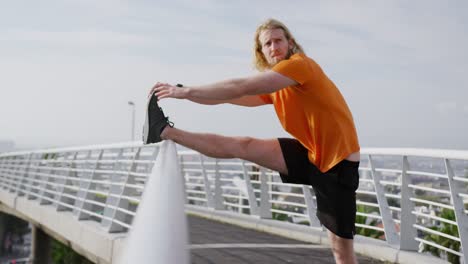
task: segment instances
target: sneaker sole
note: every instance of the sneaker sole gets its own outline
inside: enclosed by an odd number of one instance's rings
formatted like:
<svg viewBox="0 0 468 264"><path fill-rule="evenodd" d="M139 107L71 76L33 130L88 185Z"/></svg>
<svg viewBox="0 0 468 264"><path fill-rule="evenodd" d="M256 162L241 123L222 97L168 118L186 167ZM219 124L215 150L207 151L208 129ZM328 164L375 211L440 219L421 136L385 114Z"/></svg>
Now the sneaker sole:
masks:
<svg viewBox="0 0 468 264"><path fill-rule="evenodd" d="M146 144L150 144L148 143L149 129L149 106L152 98L151 97L155 95L153 94L154 95L150 95L152 96L148 98L147 103L146 109L145 122L143 128L143 143Z"/></svg>

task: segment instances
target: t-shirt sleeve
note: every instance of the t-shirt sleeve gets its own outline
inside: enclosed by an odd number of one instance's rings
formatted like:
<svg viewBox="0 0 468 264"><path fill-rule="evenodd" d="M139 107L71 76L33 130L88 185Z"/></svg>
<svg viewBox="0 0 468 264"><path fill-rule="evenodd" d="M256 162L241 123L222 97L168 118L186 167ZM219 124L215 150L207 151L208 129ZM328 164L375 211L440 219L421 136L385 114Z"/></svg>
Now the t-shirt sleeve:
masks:
<svg viewBox="0 0 468 264"><path fill-rule="evenodd" d="M309 68L306 62L302 57L297 57L299 58L294 58L282 61L275 65L272 70L285 76L297 82L302 85L305 83L308 78L310 78L311 73Z"/></svg>
<svg viewBox="0 0 468 264"><path fill-rule="evenodd" d="M267 104L272 104L273 102L270 95L268 94L262 94L258 96Z"/></svg>

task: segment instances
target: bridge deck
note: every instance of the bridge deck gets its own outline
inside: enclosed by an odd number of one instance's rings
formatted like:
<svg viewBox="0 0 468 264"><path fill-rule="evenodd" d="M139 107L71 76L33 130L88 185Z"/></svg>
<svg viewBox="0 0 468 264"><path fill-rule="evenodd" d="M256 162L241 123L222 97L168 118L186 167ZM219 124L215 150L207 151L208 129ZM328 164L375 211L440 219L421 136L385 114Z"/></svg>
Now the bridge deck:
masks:
<svg viewBox="0 0 468 264"><path fill-rule="evenodd" d="M243 263L250 263L254 264L265 263L273 264L288 263L335 263L333 257L331 250L325 246L312 244L286 238L243 228L236 226L189 215L188 218L190 234L191 254L192 263L201 264L214 264L221 263L226 264ZM359 263L363 264L368 263L385 263L363 256L358 256Z"/></svg>

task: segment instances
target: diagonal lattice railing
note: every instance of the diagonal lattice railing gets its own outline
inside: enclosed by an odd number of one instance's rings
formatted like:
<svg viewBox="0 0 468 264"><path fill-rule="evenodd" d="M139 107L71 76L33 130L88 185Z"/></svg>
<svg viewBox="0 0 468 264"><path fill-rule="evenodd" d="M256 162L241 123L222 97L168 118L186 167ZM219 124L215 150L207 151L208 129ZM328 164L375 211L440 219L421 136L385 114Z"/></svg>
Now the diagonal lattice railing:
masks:
<svg viewBox="0 0 468 264"><path fill-rule="evenodd" d="M413 251L421 251L426 247L432 247L440 251L443 257L447 254L462 258L467 262L468 233L467 228L468 222L466 206L468 198L468 151L455 151L412 149L361 149L360 186L357 195L358 212L356 225L360 234L384 240L392 247ZM77 221L85 220L97 222L103 230L113 233L126 232L130 229L147 179L159 150L159 144L145 146L138 143L9 153L0 154L0 198L4 192L18 199L37 200L37 206L55 207L56 211L68 211L73 213ZM187 204L219 210L228 210L263 218L271 218L309 226L314 229L323 230L315 215L316 205L313 189L308 186L282 183L277 173L246 161L212 159L193 151L180 150L178 154L181 172L185 179L185 185Z"/></svg>
<svg viewBox="0 0 468 264"><path fill-rule="evenodd" d="M147 177L150 173L159 149L158 145L143 146L139 144L121 144L108 146L95 146L78 148L43 150L31 152L21 152L0 154L0 190L11 193L15 193L17 197L37 201L38 205L46 205L55 207L57 211L72 211L77 220L89 220L98 222L102 228L110 232L122 232L129 229L145 185Z"/></svg>
<svg viewBox="0 0 468 264"><path fill-rule="evenodd" d="M468 191L468 151L427 150L423 149L361 149L360 186L357 192L357 201L358 209L356 225L359 234L373 237L384 240L392 247L412 251L426 251L431 247L440 252L443 258L447 258L447 254L467 260L468 242L468 219L467 215ZM179 151L181 169L186 181L186 189L188 204L213 208L217 210L229 210L244 214L250 214L265 218L272 218L299 224L306 224L315 229L323 230L315 215L316 205L313 189L309 186L282 183L278 173L263 168L255 164L240 160L221 160L208 158L194 151Z"/></svg>

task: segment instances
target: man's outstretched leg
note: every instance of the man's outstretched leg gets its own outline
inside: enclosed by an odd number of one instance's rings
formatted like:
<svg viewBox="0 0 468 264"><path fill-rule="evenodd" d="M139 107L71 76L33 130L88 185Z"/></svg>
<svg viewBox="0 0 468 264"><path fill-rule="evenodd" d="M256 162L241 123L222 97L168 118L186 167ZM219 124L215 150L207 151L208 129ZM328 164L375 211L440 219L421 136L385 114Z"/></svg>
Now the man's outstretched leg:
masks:
<svg viewBox="0 0 468 264"><path fill-rule="evenodd" d="M145 144L156 143L166 139L172 140L179 144L199 152L207 156L215 158L238 158L247 160L273 170L286 174L287 170L280 145L277 139L257 139L249 137L228 137L214 134L200 133L194 133L174 128L173 124L163 112L162 108L158 105L158 100L156 96L150 96L148 103L145 124L143 130L143 141Z"/></svg>
<svg viewBox="0 0 468 264"><path fill-rule="evenodd" d="M172 127L166 126L161 134L161 138L172 140L181 145L199 152L207 156L215 158L240 158L258 164L262 166L287 175L287 168L283 156L280 145L277 139L259 139L248 137L230 137L213 134L203 133L195 133L189 132Z"/></svg>
<svg viewBox="0 0 468 264"><path fill-rule="evenodd" d="M336 235L330 231L327 231L335 261L338 264L354 264L358 263L357 260L356 256L354 252L354 248L353 239L350 239L342 238Z"/></svg>

